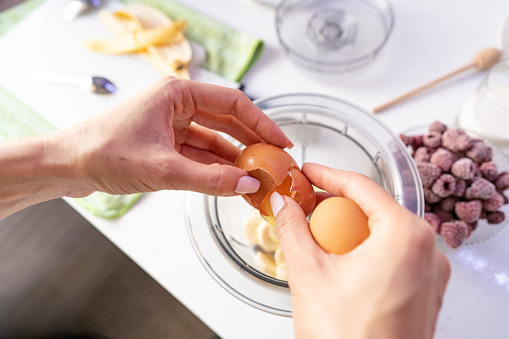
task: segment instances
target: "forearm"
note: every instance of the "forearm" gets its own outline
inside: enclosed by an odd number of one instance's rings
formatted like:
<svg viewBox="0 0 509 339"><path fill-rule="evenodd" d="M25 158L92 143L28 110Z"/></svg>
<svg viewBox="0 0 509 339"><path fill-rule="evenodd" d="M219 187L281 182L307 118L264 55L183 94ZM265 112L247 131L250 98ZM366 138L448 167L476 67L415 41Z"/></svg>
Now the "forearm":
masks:
<svg viewBox="0 0 509 339"><path fill-rule="evenodd" d="M73 160L69 145L70 141L61 131L47 136L30 137L3 141L0 142L0 219L33 204L69 195L74 195L81 190L85 190L79 182L76 169L77 164Z"/></svg>

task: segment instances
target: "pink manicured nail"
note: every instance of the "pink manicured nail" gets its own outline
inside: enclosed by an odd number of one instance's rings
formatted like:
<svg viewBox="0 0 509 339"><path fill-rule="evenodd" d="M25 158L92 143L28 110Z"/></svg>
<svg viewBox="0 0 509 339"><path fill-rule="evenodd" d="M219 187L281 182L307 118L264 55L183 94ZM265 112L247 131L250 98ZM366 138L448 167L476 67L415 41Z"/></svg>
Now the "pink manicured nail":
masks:
<svg viewBox="0 0 509 339"><path fill-rule="evenodd" d="M257 192L260 186L260 182L256 179L250 176L244 176L239 179L237 186L235 190L235 193L244 194L249 193L253 193Z"/></svg>
<svg viewBox="0 0 509 339"><path fill-rule="evenodd" d="M275 192L271 195L270 199L270 203L271 207L274 217L277 217L277 215L283 207L285 203L284 199L279 193Z"/></svg>

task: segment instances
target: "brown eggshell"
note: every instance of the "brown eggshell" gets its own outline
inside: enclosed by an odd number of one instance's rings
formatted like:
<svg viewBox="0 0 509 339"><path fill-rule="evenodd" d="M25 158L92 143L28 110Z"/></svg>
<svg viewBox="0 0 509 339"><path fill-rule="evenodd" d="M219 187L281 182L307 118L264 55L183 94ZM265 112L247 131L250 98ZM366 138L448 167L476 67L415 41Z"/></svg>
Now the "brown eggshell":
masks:
<svg viewBox="0 0 509 339"><path fill-rule="evenodd" d="M370 232L368 225L368 218L357 204L351 200L343 197L332 197L324 200L316 207L310 219L310 230L317 243L327 252L337 254L344 254L350 251L360 244L369 236Z"/></svg>
<svg viewBox="0 0 509 339"><path fill-rule="evenodd" d="M260 209L260 205L266 196L276 190L281 194L290 196L299 203L307 216L311 213L315 204L315 196L313 188L308 179L303 175L294 159L284 150L276 146L262 143L247 146L238 156L235 161L234 165L244 170L251 176L260 181L260 189L255 193L243 195L243 198L256 209ZM280 186L285 189L276 189Z"/></svg>

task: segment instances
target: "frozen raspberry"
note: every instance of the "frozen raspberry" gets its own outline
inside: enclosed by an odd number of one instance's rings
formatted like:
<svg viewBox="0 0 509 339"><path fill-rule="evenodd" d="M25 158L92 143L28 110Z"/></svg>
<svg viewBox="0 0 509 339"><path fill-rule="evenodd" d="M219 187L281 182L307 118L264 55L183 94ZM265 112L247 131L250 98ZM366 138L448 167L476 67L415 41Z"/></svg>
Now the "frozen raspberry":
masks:
<svg viewBox="0 0 509 339"><path fill-rule="evenodd" d="M458 200L458 198L450 196L444 199L443 199L439 202L439 206L442 210L450 212L452 212L456 203Z"/></svg>
<svg viewBox="0 0 509 339"><path fill-rule="evenodd" d="M483 177L488 180L492 182L494 182L496 179L498 175L498 169L496 164L492 161L486 161L488 162L483 162L479 167L479 169Z"/></svg>
<svg viewBox="0 0 509 339"><path fill-rule="evenodd" d="M505 220L505 216L504 212L500 211L496 211L498 212L488 212L487 217L487 222L490 224L498 224Z"/></svg>
<svg viewBox="0 0 509 339"><path fill-rule="evenodd" d="M431 212L432 208L431 205L426 202L425 201L424 211L427 212Z"/></svg>
<svg viewBox="0 0 509 339"><path fill-rule="evenodd" d="M467 224L468 228L468 232L467 237L468 238L471 234L477 227L478 222L473 222L475 223L471 223Z"/></svg>
<svg viewBox="0 0 509 339"><path fill-rule="evenodd" d="M442 223L443 222L449 221L455 218L452 212L443 210L440 207L436 206L435 206L432 211L434 213L438 216Z"/></svg>
<svg viewBox="0 0 509 339"><path fill-rule="evenodd" d="M406 146L410 146L413 150L415 150L423 145L422 142L423 135L408 135L400 134L399 136L400 138Z"/></svg>
<svg viewBox="0 0 509 339"><path fill-rule="evenodd" d="M458 128L447 128L444 132L442 136L442 146L448 149L453 152L469 150L472 140L464 131Z"/></svg>
<svg viewBox="0 0 509 339"><path fill-rule="evenodd" d="M487 180L483 178L476 178L472 183L470 187L465 190L465 198L470 200L471 199L477 199L486 200L491 198L496 192L496 188L494 184Z"/></svg>
<svg viewBox="0 0 509 339"><path fill-rule="evenodd" d="M509 173L508 171L504 171L500 173L495 181L495 185L496 187L499 191L503 191L509 188Z"/></svg>
<svg viewBox="0 0 509 339"><path fill-rule="evenodd" d="M441 168L443 172L449 172L453 163L455 160L453 153L448 150L444 148L438 148L429 158L429 162L430 162L436 165Z"/></svg>
<svg viewBox="0 0 509 339"><path fill-rule="evenodd" d="M452 194L456 197L460 197L460 198L464 196L465 191L467 187L467 185L466 181L462 179L456 178L456 185L455 192Z"/></svg>
<svg viewBox="0 0 509 339"><path fill-rule="evenodd" d="M440 228L440 233L446 245L452 248L456 248L460 246L467 237L469 230L468 226L464 221L453 220L455 221L443 222Z"/></svg>
<svg viewBox="0 0 509 339"><path fill-rule="evenodd" d="M476 169L474 163L471 159L467 158L461 158L453 163L451 167L451 173L455 176L462 179L466 180L470 180L474 177Z"/></svg>
<svg viewBox="0 0 509 339"><path fill-rule="evenodd" d="M483 207L486 211L495 212L497 211L503 206L504 202L504 198L500 193L496 192L495 193L490 199L485 200L482 202L483 206Z"/></svg>
<svg viewBox="0 0 509 339"><path fill-rule="evenodd" d="M430 188L426 187L424 189L424 194L425 202L432 204L439 202L441 199L441 197L432 192L432 191Z"/></svg>
<svg viewBox="0 0 509 339"><path fill-rule="evenodd" d="M450 174L442 174L439 178L435 180L431 187L432 191L436 194L442 198L445 198L453 194L455 190L456 179Z"/></svg>
<svg viewBox="0 0 509 339"><path fill-rule="evenodd" d="M466 151L466 155L474 161L474 162L479 163L490 161L492 157L492 149L481 140L477 139L472 141L470 148Z"/></svg>
<svg viewBox="0 0 509 339"><path fill-rule="evenodd" d="M420 147L414 151L413 156L414 161L417 162L428 162L430 159L431 154L430 150L426 147L424 146L422 146Z"/></svg>
<svg viewBox="0 0 509 339"><path fill-rule="evenodd" d="M482 210L482 202L479 200L471 200L473 201L463 202L460 201L456 203L455 208L455 213L458 218L463 221L467 223L472 223L478 220L481 214Z"/></svg>
<svg viewBox="0 0 509 339"><path fill-rule="evenodd" d="M501 191L497 191L503 198L504 204L508 204L509 202L509 198L504 194L505 193Z"/></svg>
<svg viewBox="0 0 509 339"><path fill-rule="evenodd" d="M447 126L439 121L434 121L429 127L429 133L437 133L442 134L447 128Z"/></svg>
<svg viewBox="0 0 509 339"><path fill-rule="evenodd" d="M424 214L424 218L431 226L435 232L436 233L440 232L439 231L440 226L441 222L440 218L435 214L430 212Z"/></svg>
<svg viewBox="0 0 509 339"><path fill-rule="evenodd" d="M433 164L426 162L417 162L416 166L419 172L423 186L424 187L431 187L431 186L435 180L439 177L442 171L439 167Z"/></svg>
<svg viewBox="0 0 509 339"><path fill-rule="evenodd" d="M422 141L423 145L433 149L437 148L441 146L442 140L441 142L442 135L438 133L429 133L431 134L424 135Z"/></svg>

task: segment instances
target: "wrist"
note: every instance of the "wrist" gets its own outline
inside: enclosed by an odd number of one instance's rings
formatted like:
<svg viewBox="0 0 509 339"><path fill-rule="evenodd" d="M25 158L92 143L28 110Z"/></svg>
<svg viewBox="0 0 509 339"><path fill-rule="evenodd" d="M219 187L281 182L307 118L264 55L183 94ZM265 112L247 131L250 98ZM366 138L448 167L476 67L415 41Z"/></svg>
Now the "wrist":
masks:
<svg viewBox="0 0 509 339"><path fill-rule="evenodd" d="M88 188L83 185L79 179L79 171L76 171L76 162L69 150L68 139L61 131L50 135L30 137L1 141L0 154L0 201L0 218L31 205L41 202L65 196L83 196L92 192L85 194Z"/></svg>

